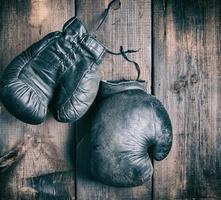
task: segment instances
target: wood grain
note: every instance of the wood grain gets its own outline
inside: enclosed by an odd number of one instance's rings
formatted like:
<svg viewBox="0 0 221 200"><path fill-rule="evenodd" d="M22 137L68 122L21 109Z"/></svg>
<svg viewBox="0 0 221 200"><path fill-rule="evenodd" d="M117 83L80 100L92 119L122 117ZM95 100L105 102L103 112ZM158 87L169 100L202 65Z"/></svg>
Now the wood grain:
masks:
<svg viewBox="0 0 221 200"><path fill-rule="evenodd" d="M155 162L154 187L154 199L221 199L221 90L221 64L220 60L221 56L221 34L220 1L216 0L208 1L162 1L156 0L154 4L153 26L154 30L154 89L156 95L165 105L172 119L174 133L174 137L172 150L167 159L161 162Z"/></svg>
<svg viewBox="0 0 221 200"><path fill-rule="evenodd" d="M111 9L105 24L101 28L100 30L95 33L98 39L104 43L109 48L115 51L119 51L120 45L123 45L125 49L140 49L139 53L128 56L138 62L141 67L141 79L146 80L147 82L147 90L150 91L151 75L151 6L150 1L141 0L135 1L125 0L120 2L122 3L118 10ZM151 190L152 184L151 180L143 185L143 186L131 188L119 188L111 187L95 181L90 175L88 171L89 170L88 151L88 138L84 138L78 146L77 151L77 174L76 179L77 199L83 200L100 199L105 200L109 199L114 200L151 199ZM104 61L101 65L101 75L103 79L115 80L124 79L128 79L135 80L137 75L134 65L125 61L122 57L118 56L107 55ZM80 0L76 2L76 11L79 18L86 23L89 30L94 31L99 21L101 14L107 6L110 1L104 0ZM78 138L81 138L88 133L89 123L90 119L83 119L77 126L77 130Z"/></svg>
<svg viewBox="0 0 221 200"><path fill-rule="evenodd" d="M1 174L0 187L0 199L20 199L29 193L33 192L32 189L24 187L26 178L59 171L64 171L73 169L73 162L70 155L73 146L73 131L70 130L70 125L56 122L50 115L42 125L34 126L23 123L16 119L7 112L1 103L0 108L0 155L6 158L12 158L3 155L14 150L14 146L22 145L22 153L16 153L13 158L16 162L14 166L9 169L5 173ZM0 2L0 72L2 73L7 64L17 55L33 43L37 41L51 31L61 30L63 23L69 18L74 15L74 2L71 0L28 0L14 0L10 1L2 0ZM16 155L23 155L20 160L16 160ZM72 186L74 192L74 185L71 181Z"/></svg>
<svg viewBox="0 0 221 200"><path fill-rule="evenodd" d="M219 0L208 1L204 0L195 1L191 0L184 1L160 0L152 1L153 7L152 20L151 16L151 0L121 0L121 5L119 9L111 9L105 24L96 33L95 28L99 21L101 14L111 0L0 0L0 75L9 62L17 55L49 32L61 29L64 22L75 14L75 7L78 16L97 37L101 41L110 49L118 51L121 44L126 49L140 49L139 53L128 55L141 65L141 79L147 80L147 92L152 87L154 93L165 105L171 117L174 131L173 149L165 161L154 162L154 178L140 187L128 188L120 188L110 187L96 181L89 175L88 146L88 135L90 124L90 116L86 115L77 125L57 123L50 114L44 124L36 126L29 125L18 121L12 116L0 105L0 199L50 199L51 195L36 194L36 190L30 187L29 180L35 184L49 182L42 187L46 190L54 180L59 182L61 191L68 191L68 195L61 192L59 199L76 198L80 200L110 200L143 200L150 199L163 200L180 199L187 200L192 199L213 200L221 199L221 73L221 5ZM127 62L120 56L107 55L101 66L101 75L103 79L115 80L126 79L135 79L137 74L133 64ZM79 143L77 149L77 163L76 186L73 179L75 144L74 132L78 134L76 139ZM153 64L151 68L151 43L153 43ZM153 38L151 42L151 23L153 19Z"/></svg>
<svg viewBox="0 0 221 200"><path fill-rule="evenodd" d="M139 53L131 54L128 56L133 60L137 61L141 68L141 79L146 80L148 84L147 89L150 90L151 68L151 5L150 0L147 1L143 0L133 1L127 0L121 1L121 5L119 9L115 10L111 8L108 18L98 32L94 31L98 24L101 15L104 10L107 6L110 1L108 0L80 0L76 2L76 9L77 15L87 26L89 30L96 34L97 38L102 42L110 49L118 53L121 44L125 49L140 49ZM101 74L103 79L117 80L122 79L136 79L137 73L133 64L126 61L120 56L114 56L107 54L104 61L101 65Z"/></svg>

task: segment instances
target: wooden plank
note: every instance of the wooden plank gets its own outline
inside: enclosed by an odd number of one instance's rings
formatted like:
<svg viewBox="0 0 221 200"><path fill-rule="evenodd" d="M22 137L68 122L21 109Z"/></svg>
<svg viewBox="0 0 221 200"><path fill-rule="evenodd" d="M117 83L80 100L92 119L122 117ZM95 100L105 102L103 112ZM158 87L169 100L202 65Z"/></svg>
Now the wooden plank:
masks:
<svg viewBox="0 0 221 200"><path fill-rule="evenodd" d="M151 5L150 1L142 0L133 1L127 0L123 0L121 4L120 8L115 10L111 8L109 16L106 21L106 22L96 34L98 39L104 43L109 48L119 52L120 45L123 45L125 49L136 49L140 48L140 52L129 56L131 58L137 61L141 67L141 79L146 80L147 82L147 90L150 91L151 69ZM77 152L77 174L76 179L77 195L77 199L83 200L100 199L104 200L107 199L116 200L145 199L151 199L152 186L152 182L151 180L144 184L143 186L131 188L122 188L110 187L101 183L97 182L90 177L88 161L88 138L86 138L78 145ZM101 75L103 79L115 80L124 79L136 79L137 74L133 64L126 62L122 57L118 56L107 55L101 66ZM99 21L101 14L108 5L111 0L78 0L76 3L76 8L77 16L88 25L89 30L94 30ZM90 124L88 119L83 119L83 121L79 122L77 128L78 140L88 133L88 131Z"/></svg>
<svg viewBox="0 0 221 200"><path fill-rule="evenodd" d="M73 165L70 156L71 147L73 147L73 135L69 125L56 122L50 115L46 122L41 125L34 126L23 123L17 120L12 116L7 113L2 104L0 104L0 155L4 155L8 151L12 151L14 146L20 144L19 152L12 156L16 161L16 155L23 155L22 159L1 176L0 185L0 199L35 199L27 196L36 193L32 189L26 187L26 178L40 175L60 171L73 170ZM0 0L0 72L2 73L7 64L17 55L33 43L37 41L51 31L61 30L63 24L66 20L74 15L74 0L32 0L26 1L22 0ZM74 182L70 181L73 191L71 195L74 196Z"/></svg>
<svg viewBox="0 0 221 200"><path fill-rule="evenodd" d="M172 119L174 133L174 137L172 150L167 159L161 162L155 162L154 187L154 199L221 199L221 90L221 31L221 17L220 19L221 8L219 0L203 1L153 1L154 5L154 15L153 19L154 37L154 88L156 96L164 103Z"/></svg>

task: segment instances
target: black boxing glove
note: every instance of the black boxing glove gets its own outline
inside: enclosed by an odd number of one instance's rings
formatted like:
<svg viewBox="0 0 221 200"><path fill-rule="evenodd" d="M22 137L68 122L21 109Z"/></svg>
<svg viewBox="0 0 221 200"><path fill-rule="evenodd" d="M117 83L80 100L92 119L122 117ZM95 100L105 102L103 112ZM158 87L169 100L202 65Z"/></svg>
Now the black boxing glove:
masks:
<svg viewBox="0 0 221 200"><path fill-rule="evenodd" d="M171 148L172 142L172 128L170 119L163 105L154 96L147 94L144 87L138 81L130 81L115 83L101 81L97 99L93 110L91 131L90 138L91 147L90 152L90 171L95 178L106 184L117 186L134 186L141 185L151 177L153 172L151 157L157 161L164 159L168 154Z"/></svg>
<svg viewBox="0 0 221 200"><path fill-rule="evenodd" d="M47 113L49 103L51 102L54 92L56 96L53 99L51 106L55 118L60 121L72 121L76 120L86 112L96 95L99 83L99 79L97 73L97 64L99 64L106 49L100 43L87 33L86 29L77 18L71 18L64 26L62 32L54 32L49 34L38 42L34 44L14 59L7 67L2 77L0 84L0 96L3 104L9 112L17 118L24 122L32 124L38 124L44 121ZM87 88L92 86L91 91Z"/></svg>
<svg viewBox="0 0 221 200"><path fill-rule="evenodd" d="M97 94L99 87L100 79L98 65L101 61L105 52L105 47L94 38L95 37L90 36L84 26L75 18L68 21L64 26L63 32L69 37L70 43L70 55L72 58L66 61L65 65L70 65L60 78L57 85L53 99L51 104L52 112L54 115L55 119L61 122L71 122L77 120L84 115L89 108L93 102Z"/></svg>

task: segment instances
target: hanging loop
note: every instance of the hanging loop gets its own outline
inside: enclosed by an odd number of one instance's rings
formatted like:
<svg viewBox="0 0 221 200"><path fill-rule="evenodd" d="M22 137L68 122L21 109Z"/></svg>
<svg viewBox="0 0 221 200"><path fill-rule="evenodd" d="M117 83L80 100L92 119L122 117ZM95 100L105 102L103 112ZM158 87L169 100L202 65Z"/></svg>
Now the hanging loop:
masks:
<svg viewBox="0 0 221 200"><path fill-rule="evenodd" d="M110 10L117 1L120 3L118 3L120 7L121 3L120 0L112 0L108 5L108 6L104 11L101 16L101 18L100 22L97 27L96 30L97 32L99 30L102 25L105 21L108 15Z"/></svg>
<svg viewBox="0 0 221 200"><path fill-rule="evenodd" d="M124 51L123 46L120 46L120 51L118 52L113 52L113 51L108 49L107 47L106 49L107 53L109 53L113 55L120 55L126 60L129 62L133 63L134 64L137 71L137 79L135 80L139 80L140 76L140 67L137 62L134 61L128 58L127 54L130 53L135 53L139 51L139 49L137 50L130 50ZM104 23L108 15L110 10L114 4L118 1L119 3L118 2L119 7L121 4L120 0L112 0L108 5L107 7L102 14L101 17L100 23L98 25L96 29L97 32Z"/></svg>

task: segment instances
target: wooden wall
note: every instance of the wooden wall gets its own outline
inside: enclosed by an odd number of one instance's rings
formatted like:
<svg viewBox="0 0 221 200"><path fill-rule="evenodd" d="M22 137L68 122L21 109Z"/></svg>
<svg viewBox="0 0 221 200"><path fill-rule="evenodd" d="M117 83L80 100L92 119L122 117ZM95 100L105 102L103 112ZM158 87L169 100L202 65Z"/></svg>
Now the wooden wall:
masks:
<svg viewBox="0 0 221 200"><path fill-rule="evenodd" d="M146 80L147 91L157 96L163 103L171 116L174 132L173 146L169 156L163 161L154 163L154 178L140 187L128 188L118 188L106 186L92 179L88 173L87 162L87 118L75 124L65 124L56 122L49 113L46 123L36 126L29 125L18 121L7 112L0 103L0 171L0 199L4 200L25 199L47 199L112 200L178 199L221 199L221 60L221 8L219 0L201 0L197 1L189 0L153 0L120 0L121 4L113 7L106 22L98 32L94 31L100 15L111 0L0 0L0 74L15 56L49 32L61 29L63 24L68 18L77 15L98 38L109 48L117 51L122 44L125 49L140 49L139 53L131 54L130 57L138 62L141 67L141 79ZM101 75L103 79L136 79L136 73L133 65L126 62L120 57L107 55L101 66ZM14 161L16 161L14 165L7 170L1 170ZM51 183L58 192L50 190ZM39 187L34 190L33 185Z"/></svg>
<svg viewBox="0 0 221 200"><path fill-rule="evenodd" d="M46 122L37 126L25 124L17 120L8 113L1 104L0 131L0 150L1 154L6 156L6 161L1 165L8 164L9 166L11 160L15 160L22 155L21 160L9 170L2 174L0 182L0 195L2 200L21 199L34 199L36 192L28 187L27 178L45 174L63 171L74 171L72 162L73 150L71 147L74 139L73 131L71 125L67 124L58 123L49 115ZM34 0L30 1L24 0L0 0L0 66L1 72L13 58L33 43L37 41L49 32L57 30L61 30L63 23L75 14L74 2L70 1L50 0ZM17 150L12 152L14 146L22 146ZM70 185L74 188L74 181L70 181ZM44 199L49 199L46 194ZM42 177L43 180L48 177ZM72 195L74 196L74 189Z"/></svg>
<svg viewBox="0 0 221 200"><path fill-rule="evenodd" d="M154 47L152 52L154 57L154 92L159 99L165 104L172 119L174 133L173 148L166 161L161 162L155 162L154 191L154 199L221 199L221 56L220 52L221 48L221 10L220 1L194 1L190 0L182 1L154 1L153 16L153 41Z"/></svg>

